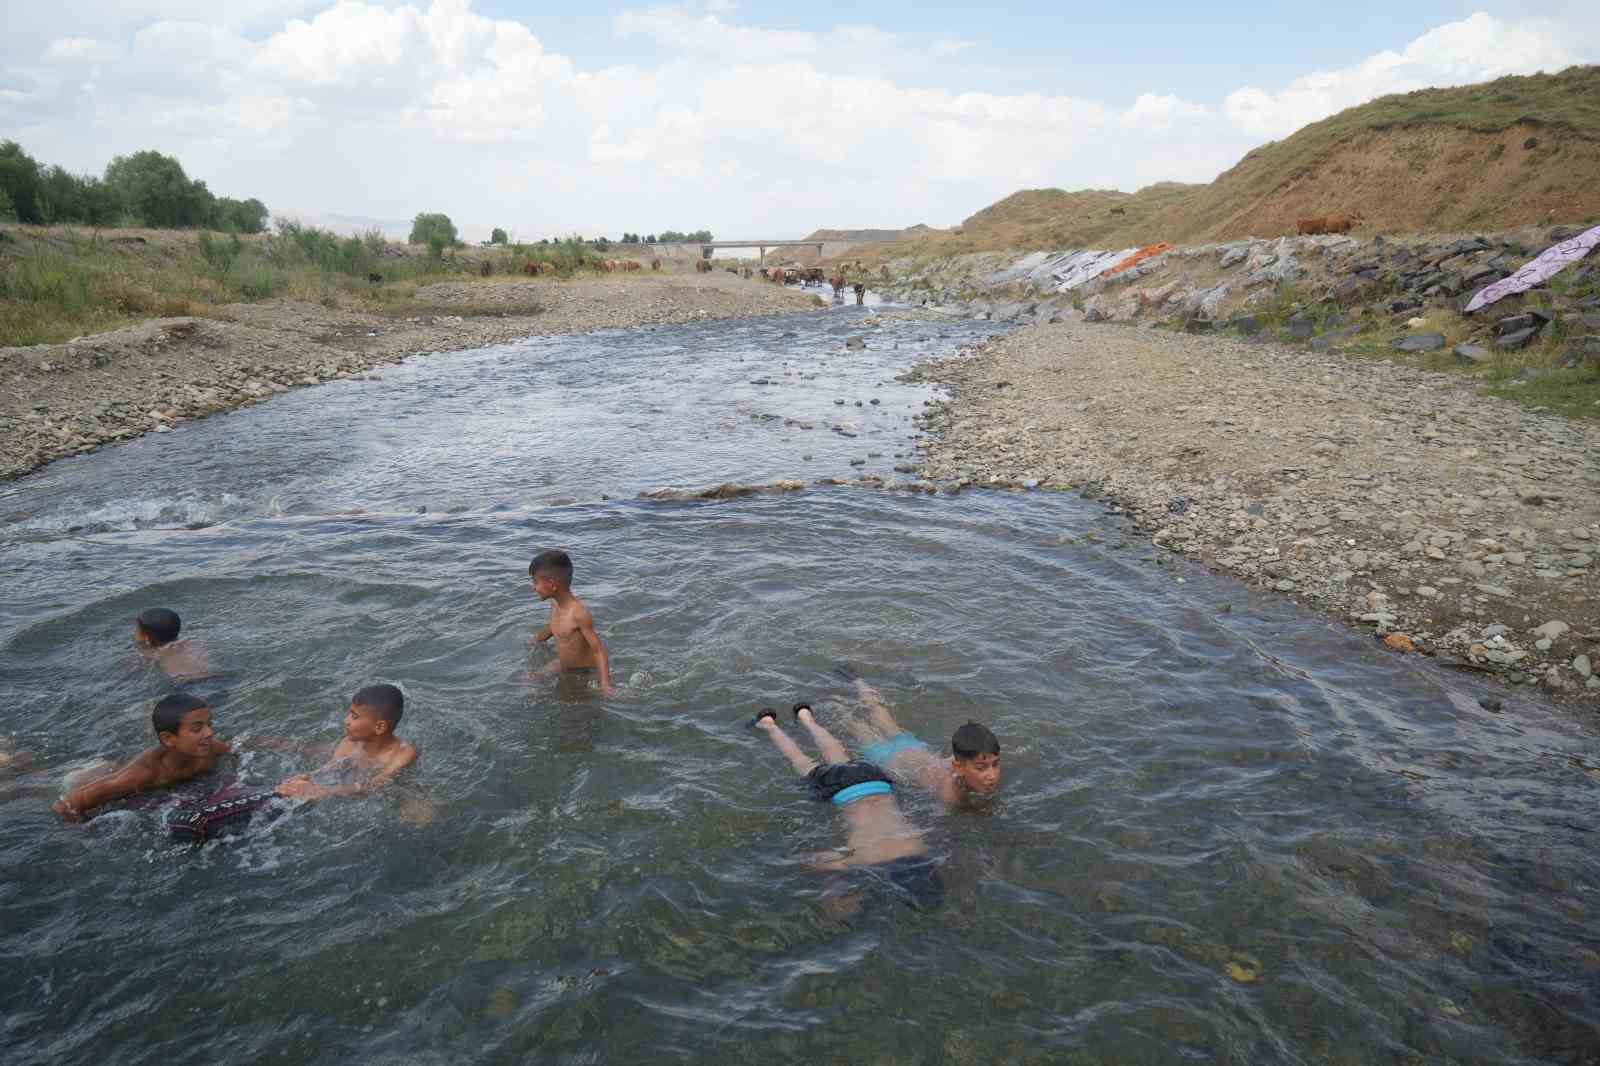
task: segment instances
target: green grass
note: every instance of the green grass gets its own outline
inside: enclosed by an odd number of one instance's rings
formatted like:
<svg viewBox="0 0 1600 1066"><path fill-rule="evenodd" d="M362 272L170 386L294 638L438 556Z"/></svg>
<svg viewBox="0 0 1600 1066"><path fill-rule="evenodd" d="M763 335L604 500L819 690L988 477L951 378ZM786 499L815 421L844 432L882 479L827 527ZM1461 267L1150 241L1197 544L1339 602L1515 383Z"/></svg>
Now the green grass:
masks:
<svg viewBox="0 0 1600 1066"><path fill-rule="evenodd" d="M224 305L291 297L333 308L350 302L403 313L422 311L468 315L528 314L542 309L534 298L514 304L474 303L451 305L415 301L418 288L437 280L495 276L524 277L528 261L552 263L559 278L588 269L596 259L595 252L575 240L464 253L394 255L380 233L350 238L290 223L275 234L241 238L208 234L145 231L147 244L119 243L92 231L8 226L0 246L0 347L55 343L154 317L183 316L221 317ZM382 274L382 283L371 284L368 274Z"/></svg>

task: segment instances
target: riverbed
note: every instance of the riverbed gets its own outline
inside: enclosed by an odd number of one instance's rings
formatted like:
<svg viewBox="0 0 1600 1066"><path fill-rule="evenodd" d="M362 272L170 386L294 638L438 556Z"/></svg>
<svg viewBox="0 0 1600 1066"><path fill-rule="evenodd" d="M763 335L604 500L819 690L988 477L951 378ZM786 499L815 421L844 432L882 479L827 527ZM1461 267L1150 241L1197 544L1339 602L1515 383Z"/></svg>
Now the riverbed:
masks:
<svg viewBox="0 0 1600 1066"><path fill-rule="evenodd" d="M0 735L13 763L0 771L7 1062L419 1061L1130 1062L1593 1062L1599 1045L1600 747L1590 727L1557 706L1387 653L1312 613L1161 551L1104 506L1067 492L916 494L817 482L882 476L914 460L915 417L938 391L896 376L984 340L987 323L908 320L848 306L824 313L524 340L414 360L59 462L0 489ZM314 766L318 755L282 746L335 741L350 693L373 680L402 685L420 769L384 795L304 807L239 839L192 849L167 842L162 819L214 782L69 827L48 811L66 771L149 744L149 702L169 689L128 647L133 614L156 604L177 610L223 674L207 685L221 736L244 741L226 776L265 785ZM969 717L990 723L1003 744L1006 778L999 802L950 815L913 790L901 798L942 864L946 904L928 914L806 868L802 856L843 842L835 814L810 800L748 719L758 707L811 699L835 729L860 712L831 670L844 660L878 686L908 728L938 747ZM528 639L547 616L528 588L527 560L544 547L568 548L622 688L609 702L560 693ZM803 480L805 490L713 502L640 499L656 489Z"/></svg>

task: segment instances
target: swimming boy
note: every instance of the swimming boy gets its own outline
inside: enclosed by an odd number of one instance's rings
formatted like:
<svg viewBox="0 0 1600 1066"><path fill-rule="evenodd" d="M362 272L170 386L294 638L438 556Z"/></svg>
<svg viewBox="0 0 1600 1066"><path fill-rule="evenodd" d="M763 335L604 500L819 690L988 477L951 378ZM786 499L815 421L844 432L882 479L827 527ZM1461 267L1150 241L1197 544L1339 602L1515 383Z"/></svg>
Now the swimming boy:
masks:
<svg viewBox="0 0 1600 1066"><path fill-rule="evenodd" d="M176 612L163 608L151 608L141 612L135 619L134 642L142 655L157 662L168 675L175 679L201 678L210 674L210 668L205 658L191 641L178 639L182 623Z"/></svg>
<svg viewBox="0 0 1600 1066"><path fill-rule="evenodd" d="M528 567L533 589L541 601L554 599L549 622L533 638L539 644L554 636L560 671L565 675L584 680L591 672L597 679L601 693L606 696L613 695L607 649L595 630L590 610L571 591L573 565L568 553L561 551L546 551L536 555Z"/></svg>
<svg viewBox="0 0 1600 1066"><path fill-rule="evenodd" d="M171 786L211 771L221 755L230 753L231 747L214 736L211 720L211 709L203 700L186 692L165 696L155 704L152 714L152 723L159 745L145 751L123 768L74 788L52 806L55 811L69 821L83 821L97 808L115 799L136 793Z"/></svg>
<svg viewBox="0 0 1600 1066"><path fill-rule="evenodd" d="M275 791L281 796L319 799L341 795L356 795L374 790L388 783L404 768L416 762L419 755L413 746L393 734L403 715L404 697L400 689L387 683L363 687L355 694L345 719L345 735L336 746L327 764L311 775L297 775L282 782Z"/></svg>
<svg viewBox="0 0 1600 1066"><path fill-rule="evenodd" d="M814 799L832 803L844 815L849 833L845 850L813 858L812 866L823 871L857 869L880 877L901 892L910 905L923 910L939 906L945 891L934 861L928 857L921 834L907 822L893 794L893 783L880 767L865 761L850 761L842 744L817 722L809 705L802 703L795 706L793 716L811 735L826 762L821 763L805 754L778 725L776 712L766 708L758 714L753 724L764 731L798 774L804 776Z"/></svg>
<svg viewBox="0 0 1600 1066"><path fill-rule="evenodd" d="M957 807L970 797L993 795L998 789L1001 777L1000 747L996 736L985 726L970 720L955 731L951 741L952 757L946 760L934 755L927 745L899 725L878 692L847 667L840 666L835 673L854 683L859 698L867 706L874 729L854 720L848 724L862 745L862 758L882 766L903 780L914 780L934 793L947 807Z"/></svg>

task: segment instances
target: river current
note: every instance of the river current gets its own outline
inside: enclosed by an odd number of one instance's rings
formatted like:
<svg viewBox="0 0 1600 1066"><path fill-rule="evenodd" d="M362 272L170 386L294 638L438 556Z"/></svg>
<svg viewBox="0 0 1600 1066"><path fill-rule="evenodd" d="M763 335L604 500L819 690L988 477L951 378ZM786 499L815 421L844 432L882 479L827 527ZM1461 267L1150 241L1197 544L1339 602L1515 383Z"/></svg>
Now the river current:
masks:
<svg viewBox="0 0 1600 1066"><path fill-rule="evenodd" d="M1070 493L975 491L933 497L840 486L709 503L639 499L651 489L885 474L912 452L912 417L934 393L895 374L985 336L983 323L906 321L851 307L823 313L536 340L428 357L70 459L0 489L0 831L0 1048L7 1063L414 1062L1289 1063L1600 1062L1600 742L1575 712L1386 652L1318 616L1158 552L1101 505ZM65 826L48 810L69 770L149 745L149 704L171 686L130 649L134 614L171 606L223 674L205 684L221 736L244 744L219 776L266 786L318 762L294 745L332 744L354 689L379 679L401 685L421 767L383 795L307 805L233 840L181 847L162 831L171 806L214 790L216 779ZM808 799L781 758L745 724L758 707L811 699L836 732L860 710L831 669L845 661L878 686L905 726L938 748L969 717L1000 735L1006 775L998 803L950 814L911 788L901 800L942 864L945 905L924 913L807 868L802 856L843 843L838 816ZM526 580L529 557L546 546L569 549L621 687L609 702L562 695L528 638L546 619Z"/></svg>

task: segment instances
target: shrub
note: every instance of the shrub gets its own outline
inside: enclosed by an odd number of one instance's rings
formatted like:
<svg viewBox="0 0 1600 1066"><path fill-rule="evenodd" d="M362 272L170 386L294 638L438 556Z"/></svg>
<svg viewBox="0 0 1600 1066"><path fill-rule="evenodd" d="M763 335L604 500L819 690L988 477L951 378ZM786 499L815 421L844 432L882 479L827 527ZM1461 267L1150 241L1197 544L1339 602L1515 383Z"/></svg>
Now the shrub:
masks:
<svg viewBox="0 0 1600 1066"><path fill-rule="evenodd" d="M413 220L413 224L408 240L410 244L428 244L431 250L435 238L444 246L453 246L459 242L456 228L448 216L441 213L418 213Z"/></svg>
<svg viewBox="0 0 1600 1066"><path fill-rule="evenodd" d="M492 231L489 244L507 245L509 241L508 235L504 229L496 227Z"/></svg>
<svg viewBox="0 0 1600 1066"><path fill-rule="evenodd" d="M17 212L8 194L5 189L0 188L0 221L9 221L14 222L18 220Z"/></svg>
<svg viewBox="0 0 1600 1066"><path fill-rule="evenodd" d="M209 232L202 230L198 237L198 248L203 258L221 276L225 276L243 251L243 243L237 233L231 234L225 239L213 239Z"/></svg>

